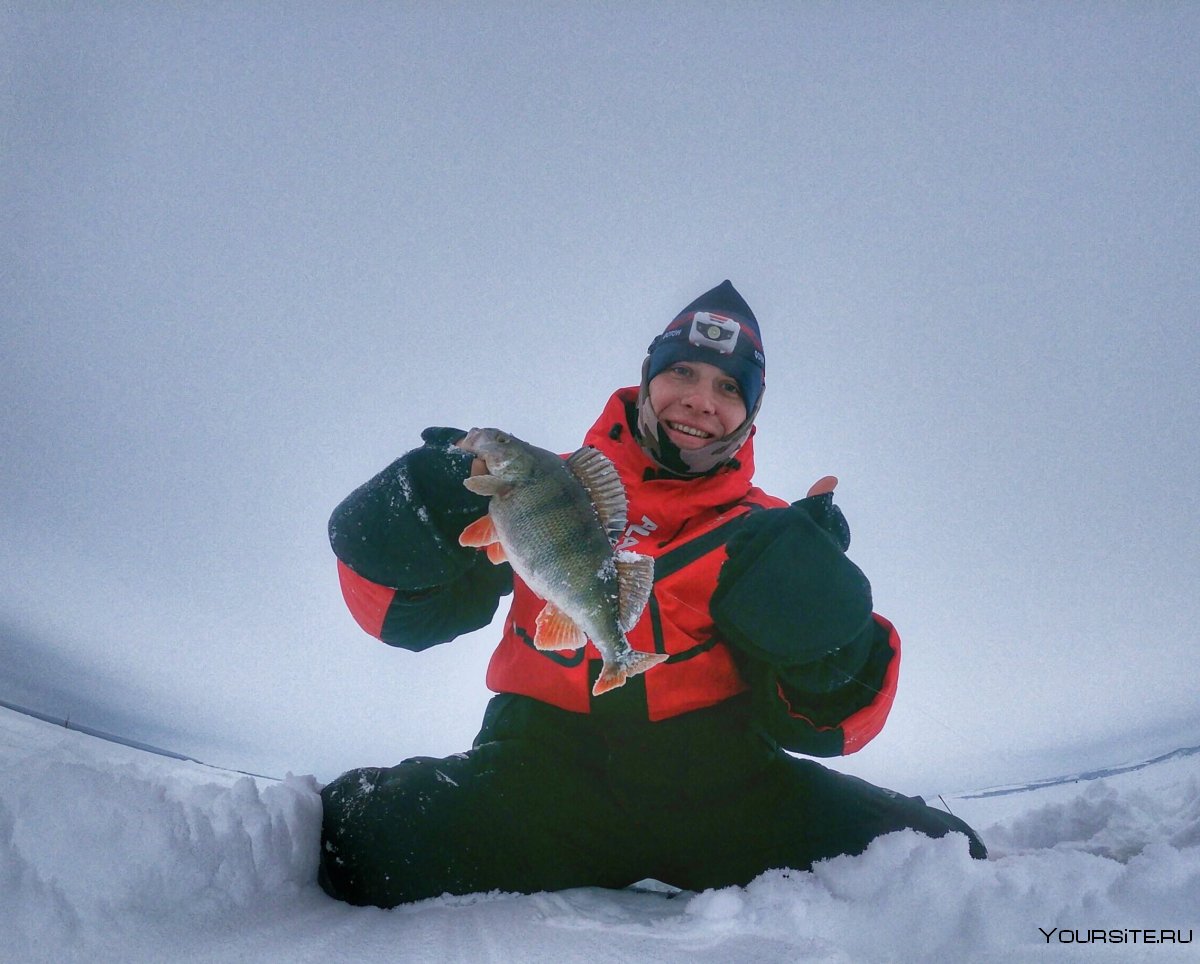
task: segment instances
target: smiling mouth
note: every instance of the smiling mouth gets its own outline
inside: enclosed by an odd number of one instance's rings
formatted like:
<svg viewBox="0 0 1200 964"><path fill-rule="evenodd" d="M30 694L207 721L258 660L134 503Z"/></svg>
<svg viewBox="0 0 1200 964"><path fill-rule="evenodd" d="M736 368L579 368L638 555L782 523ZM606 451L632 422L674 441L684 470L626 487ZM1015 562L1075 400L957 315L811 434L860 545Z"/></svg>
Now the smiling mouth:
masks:
<svg viewBox="0 0 1200 964"><path fill-rule="evenodd" d="M671 429L676 432L701 439L708 439L713 437L713 435L700 429L689 426L677 422L669 421L665 424Z"/></svg>

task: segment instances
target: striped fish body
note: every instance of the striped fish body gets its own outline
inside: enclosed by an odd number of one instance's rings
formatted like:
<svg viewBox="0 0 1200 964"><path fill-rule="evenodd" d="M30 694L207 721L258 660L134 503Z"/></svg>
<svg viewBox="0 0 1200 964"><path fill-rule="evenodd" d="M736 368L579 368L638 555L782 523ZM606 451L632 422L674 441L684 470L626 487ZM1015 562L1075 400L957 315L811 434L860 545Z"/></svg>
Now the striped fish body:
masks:
<svg viewBox="0 0 1200 964"><path fill-rule="evenodd" d="M614 467L605 456L591 448L582 448L566 460L496 429L473 429L459 445L484 461L488 474L472 476L463 482L469 489L490 498L488 513L462 532L461 544L485 547L492 562L508 561L527 586L547 603L537 618L533 644L544 650L578 649L590 638L605 662L592 692L598 694L624 684L627 679L666 659L666 654L648 654L631 649L625 634L639 619L653 584L653 559L614 551L614 543L624 531L626 504L624 490Z"/></svg>

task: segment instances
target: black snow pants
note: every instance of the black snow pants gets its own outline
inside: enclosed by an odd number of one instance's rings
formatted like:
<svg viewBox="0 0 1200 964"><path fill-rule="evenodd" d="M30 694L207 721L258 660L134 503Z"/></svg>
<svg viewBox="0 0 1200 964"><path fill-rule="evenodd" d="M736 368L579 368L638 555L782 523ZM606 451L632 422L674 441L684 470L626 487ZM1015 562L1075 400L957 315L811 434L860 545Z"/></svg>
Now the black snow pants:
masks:
<svg viewBox="0 0 1200 964"><path fill-rule="evenodd" d="M653 724L623 724L565 712L522 697L498 696L491 702L480 735L471 751L442 759L415 757L392 767L354 769L326 785L319 880L329 895L354 904L386 907L430 897L497 890L528 893L584 886L623 887L649 877L691 891L746 883L771 868L807 869L821 858L862 852L876 836L909 827L936 838L953 831L964 834L972 856L987 856L983 843L963 821L911 798L771 748L720 707Z"/></svg>

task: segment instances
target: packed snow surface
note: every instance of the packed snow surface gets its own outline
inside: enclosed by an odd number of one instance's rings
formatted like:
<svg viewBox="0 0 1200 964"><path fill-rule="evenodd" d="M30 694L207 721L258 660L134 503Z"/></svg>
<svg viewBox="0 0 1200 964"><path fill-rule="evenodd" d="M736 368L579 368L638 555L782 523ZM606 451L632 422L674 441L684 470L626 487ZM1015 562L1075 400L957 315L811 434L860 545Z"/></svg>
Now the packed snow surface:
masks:
<svg viewBox="0 0 1200 964"><path fill-rule="evenodd" d="M110 743L0 708L0 958L6 961L266 961L561 962L956 961L1072 960L1145 961L1200 960L1193 934L1200 923L1200 752L1182 751L1146 766L1093 773L1062 781L946 797L944 803L979 829L993 852L988 861L971 861L962 838L931 840L908 831L881 838L863 855L829 860L809 872L771 871L744 887L683 894L653 882L625 891L586 889L524 896L497 893L437 899L388 911L345 906L327 898L314 883L320 819L319 784L309 776L276 780L237 774Z"/></svg>

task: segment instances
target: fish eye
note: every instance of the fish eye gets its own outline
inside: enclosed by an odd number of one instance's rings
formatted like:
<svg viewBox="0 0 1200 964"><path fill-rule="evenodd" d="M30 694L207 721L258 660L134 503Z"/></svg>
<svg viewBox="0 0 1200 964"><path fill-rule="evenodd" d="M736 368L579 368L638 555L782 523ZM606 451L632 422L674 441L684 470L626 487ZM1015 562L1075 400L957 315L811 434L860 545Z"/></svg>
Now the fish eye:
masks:
<svg viewBox="0 0 1200 964"><path fill-rule="evenodd" d="M506 444L511 441L511 437L504 433L498 433L496 436L496 441L501 444Z"/></svg>

